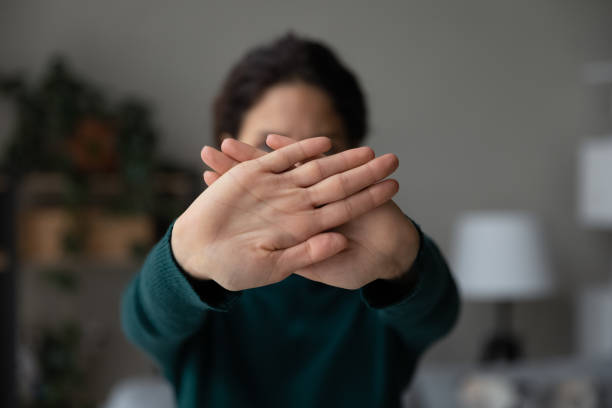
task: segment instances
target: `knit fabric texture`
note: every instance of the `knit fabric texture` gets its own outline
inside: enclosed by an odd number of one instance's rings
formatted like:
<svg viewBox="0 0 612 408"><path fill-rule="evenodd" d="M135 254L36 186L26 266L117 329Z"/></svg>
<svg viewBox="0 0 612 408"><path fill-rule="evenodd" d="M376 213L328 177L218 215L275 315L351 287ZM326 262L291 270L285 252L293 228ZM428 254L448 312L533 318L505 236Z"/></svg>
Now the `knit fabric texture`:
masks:
<svg viewBox="0 0 612 408"><path fill-rule="evenodd" d="M136 274L123 294L121 309L122 326L128 338L156 361L161 371L174 387L178 406L182 408L209 407L399 407L401 394L409 384L421 355L432 343L450 331L457 319L459 308L457 288L445 260L435 244L417 225L420 238L419 252L408 274L418 278L407 284L400 279L392 282L377 280L357 290L347 290L329 286L294 275L277 284L236 292L227 291L212 281L198 281L183 271L174 258L170 243L172 226L149 254L141 270Z"/></svg>

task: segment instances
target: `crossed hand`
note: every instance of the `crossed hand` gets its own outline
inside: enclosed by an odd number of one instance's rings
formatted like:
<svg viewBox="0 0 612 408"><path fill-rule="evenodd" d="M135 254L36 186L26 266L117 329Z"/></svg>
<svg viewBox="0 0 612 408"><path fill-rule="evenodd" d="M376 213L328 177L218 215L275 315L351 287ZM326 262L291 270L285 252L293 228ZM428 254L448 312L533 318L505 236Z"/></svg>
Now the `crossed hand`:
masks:
<svg viewBox="0 0 612 408"><path fill-rule="evenodd" d="M375 158L371 148L363 147L349 150L330 156L321 155L332 147L330 140L324 136L297 141L278 135L269 135L266 144L275 151L268 153L233 139L225 139L220 151L206 146L202 151L202 160L215 171L205 172L204 179L209 186L175 222L172 235L172 247L176 259L187 272L200 279L212 279L228 290L241 290L276 283L295 273L312 280L347 289L357 289L376 279L394 279L406 272L414 260L418 249L418 235L414 226L390 198L398 191L397 181L386 178L398 167L397 157L391 153Z"/></svg>

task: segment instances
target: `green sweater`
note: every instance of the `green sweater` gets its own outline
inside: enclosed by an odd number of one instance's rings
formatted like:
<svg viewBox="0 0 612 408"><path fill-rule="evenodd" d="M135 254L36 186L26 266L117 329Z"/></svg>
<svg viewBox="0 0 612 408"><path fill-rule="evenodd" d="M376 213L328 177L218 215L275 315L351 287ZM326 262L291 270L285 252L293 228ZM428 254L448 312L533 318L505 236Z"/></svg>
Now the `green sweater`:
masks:
<svg viewBox="0 0 612 408"><path fill-rule="evenodd" d="M121 315L124 331L130 340L154 358L174 388L179 407L396 407L400 405L400 394L410 382L419 358L427 346L450 330L457 318L459 306L457 289L442 255L434 243L420 231L420 249L409 274L418 273L417 285L402 286L401 282L375 281L358 290L345 290L310 281L295 274L274 285L236 292L227 291L212 281L198 281L185 274L175 260L170 245L171 228L149 254L140 272L136 275L123 295Z"/></svg>

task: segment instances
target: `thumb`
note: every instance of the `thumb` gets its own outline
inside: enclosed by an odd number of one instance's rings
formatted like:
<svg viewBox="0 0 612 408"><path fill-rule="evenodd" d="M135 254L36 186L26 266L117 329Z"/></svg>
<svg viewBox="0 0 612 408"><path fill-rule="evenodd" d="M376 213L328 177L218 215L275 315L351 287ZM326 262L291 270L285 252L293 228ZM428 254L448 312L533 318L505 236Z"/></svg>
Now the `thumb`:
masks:
<svg viewBox="0 0 612 408"><path fill-rule="evenodd" d="M324 232L313 236L307 240L295 246L286 249L275 251L279 254L276 262L277 268L281 275L285 276L290 274L297 270L305 268L309 266L325 260L337 254L347 247L348 241L346 237L340 233L336 232Z"/></svg>

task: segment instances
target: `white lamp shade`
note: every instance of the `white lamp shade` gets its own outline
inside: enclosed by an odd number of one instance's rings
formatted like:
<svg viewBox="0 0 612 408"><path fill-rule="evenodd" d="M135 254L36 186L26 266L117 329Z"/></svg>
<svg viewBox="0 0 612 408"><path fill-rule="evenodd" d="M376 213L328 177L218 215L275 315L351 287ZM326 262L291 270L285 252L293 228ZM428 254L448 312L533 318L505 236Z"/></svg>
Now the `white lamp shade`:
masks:
<svg viewBox="0 0 612 408"><path fill-rule="evenodd" d="M595 228L612 228L612 136L603 138L590 139L583 142L579 151L578 182L579 195L578 200L579 215L582 222L587 226Z"/></svg>
<svg viewBox="0 0 612 408"><path fill-rule="evenodd" d="M541 297L554 289L554 281L547 250L540 225L533 215L520 212L495 212L490 211L464 214L457 222L454 233L451 263L462 293L467 299L496 301L525 299Z"/></svg>

